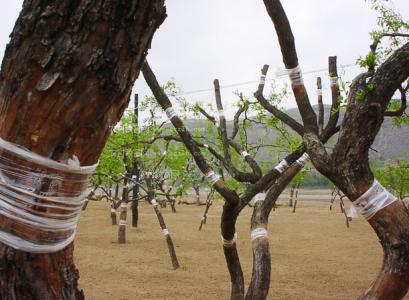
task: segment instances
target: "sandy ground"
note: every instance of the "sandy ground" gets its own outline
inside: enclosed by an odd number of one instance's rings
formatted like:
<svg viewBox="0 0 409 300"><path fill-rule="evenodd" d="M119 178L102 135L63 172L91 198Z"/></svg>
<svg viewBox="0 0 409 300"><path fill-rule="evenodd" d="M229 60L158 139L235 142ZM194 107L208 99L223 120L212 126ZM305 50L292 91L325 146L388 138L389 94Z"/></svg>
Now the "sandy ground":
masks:
<svg viewBox="0 0 409 300"><path fill-rule="evenodd" d="M127 243L123 245L116 244L117 227L110 225L109 205L105 202L91 202L81 217L76 242L76 263L80 271L80 286L84 291L87 299L103 300L108 299L204 299L208 300L228 299L230 290L229 277L224 259L220 240L219 225L221 210L221 203L213 205L210 211L207 225L199 233L198 228L204 207L178 205L176 214L172 214L168 208L162 210L176 248L181 268L176 271L172 270L167 248L154 211L148 204L141 204L140 213L140 227L136 229L127 226ZM272 272L271 285L268 299L355 299L370 285L381 265L382 255L376 236L364 219L360 217L352 222L350 230L346 228L344 218L337 205L333 211L329 211L329 202L303 200L301 194L296 213L292 213L290 207L282 206L270 215L269 232L272 261ZM246 208L240 216L238 224L238 245L246 282L250 280L252 263L251 244L249 237L249 222L252 208Z"/></svg>

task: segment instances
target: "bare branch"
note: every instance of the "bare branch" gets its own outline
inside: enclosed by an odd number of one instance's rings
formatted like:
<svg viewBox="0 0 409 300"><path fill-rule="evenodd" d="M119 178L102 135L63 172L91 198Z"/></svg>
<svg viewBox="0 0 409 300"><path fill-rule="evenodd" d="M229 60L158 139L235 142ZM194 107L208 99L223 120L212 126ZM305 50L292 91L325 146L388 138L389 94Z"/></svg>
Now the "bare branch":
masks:
<svg viewBox="0 0 409 300"><path fill-rule="evenodd" d="M263 0L269 15L274 24L275 28L277 34L284 63L287 69L295 69L299 67L299 64L294 39L289 21L283 8L279 0ZM292 84L293 93L304 124L305 131L312 132L318 135L318 128L316 115L309 101L305 87L302 81L302 74L296 74L298 78L298 82L296 84Z"/></svg>
<svg viewBox="0 0 409 300"><path fill-rule="evenodd" d="M322 133L323 129L324 119L324 109L322 93L322 88L321 77L317 77L317 92L319 112L318 123L319 129L319 133Z"/></svg>
<svg viewBox="0 0 409 300"><path fill-rule="evenodd" d="M264 80L268 70L268 65L264 65L261 71L261 77L258 89L254 94L255 97L262 106L274 116L290 127L292 129L301 136L304 134L304 129L302 125L292 118L271 104L268 100L264 98L263 94L264 84Z"/></svg>
<svg viewBox="0 0 409 300"><path fill-rule="evenodd" d="M190 133L179 116L175 115L170 118L183 142L193 157L197 165L204 175L208 175L212 170L212 169L201 152L197 144L193 139ZM160 86L154 74L149 66L147 61L145 61L142 67L143 74L157 101L164 110L172 108L172 104L169 99ZM218 180L212 184L218 192L222 195L227 202L234 204L239 201L239 197L236 192L227 187L222 180Z"/></svg>

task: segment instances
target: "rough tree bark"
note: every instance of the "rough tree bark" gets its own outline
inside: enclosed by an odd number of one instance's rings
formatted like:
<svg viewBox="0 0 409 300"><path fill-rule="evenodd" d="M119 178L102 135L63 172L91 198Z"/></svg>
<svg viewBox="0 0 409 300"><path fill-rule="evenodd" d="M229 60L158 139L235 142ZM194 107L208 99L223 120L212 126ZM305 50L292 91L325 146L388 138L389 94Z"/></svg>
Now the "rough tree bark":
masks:
<svg viewBox="0 0 409 300"><path fill-rule="evenodd" d="M96 163L112 127L119 119L127 105L133 84L138 74L154 33L166 16L163 0L120 1L104 0L58 0L26 0L14 29L2 63L0 90L0 137L57 161L63 161L76 154L82 166ZM78 271L73 262L73 244L58 252L49 254L32 254L16 250L0 243L0 299L84 299L83 292L78 289Z"/></svg>
<svg viewBox="0 0 409 300"><path fill-rule="evenodd" d="M318 170L334 182L349 199L354 202L369 189L374 181L374 177L371 171L368 158L368 152L382 124L389 103L395 92L399 90L404 98L408 90L407 83L405 89L403 86L409 77L409 42L406 42L386 59L378 68L370 66L367 72L359 75L354 79L349 89L348 104L342 124L338 140L333 149L332 153L328 153L318 138L318 127L305 88L301 86L294 86L293 90L300 113L306 130L304 136L304 143L313 163ZM409 288L409 212L399 200L380 210L372 217L368 221L378 236L384 251L383 266L377 278L368 290L362 295L360 299L386 299L390 300L403 298ZM285 66L289 69L295 68L298 64L298 59L294 39L288 19L279 0L263 0L276 29ZM375 53L378 41L371 46L371 51Z"/></svg>

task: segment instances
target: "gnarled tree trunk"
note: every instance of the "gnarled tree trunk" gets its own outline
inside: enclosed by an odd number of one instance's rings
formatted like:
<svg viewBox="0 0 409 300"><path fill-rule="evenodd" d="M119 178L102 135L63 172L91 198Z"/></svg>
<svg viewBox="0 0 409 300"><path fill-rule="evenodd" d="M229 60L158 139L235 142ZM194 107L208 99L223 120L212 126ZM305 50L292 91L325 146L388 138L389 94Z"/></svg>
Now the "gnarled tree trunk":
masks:
<svg viewBox="0 0 409 300"><path fill-rule="evenodd" d="M154 33L165 17L164 0L119 1L105 0L58 0L26 0L16 24L2 64L0 88L0 137L56 161L63 161L76 154L82 166L96 163L113 126L117 123L128 103L132 86L138 74ZM55 253L33 254L14 249L4 244L0 244L0 299L84 299L83 293L77 287L78 271L73 262L73 244Z"/></svg>

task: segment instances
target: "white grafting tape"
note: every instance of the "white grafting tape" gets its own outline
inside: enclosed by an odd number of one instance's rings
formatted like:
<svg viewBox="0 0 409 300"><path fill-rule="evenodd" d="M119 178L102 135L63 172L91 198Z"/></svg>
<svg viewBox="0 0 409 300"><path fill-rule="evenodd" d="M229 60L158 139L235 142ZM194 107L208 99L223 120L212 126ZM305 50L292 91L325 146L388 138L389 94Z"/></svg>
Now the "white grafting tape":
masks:
<svg viewBox="0 0 409 300"><path fill-rule="evenodd" d="M128 206L126 202L122 202L120 206L122 208L127 208Z"/></svg>
<svg viewBox="0 0 409 300"><path fill-rule="evenodd" d="M330 84L331 86L335 86L338 85L338 77L330 77Z"/></svg>
<svg viewBox="0 0 409 300"><path fill-rule="evenodd" d="M39 155L15 144L6 141L0 138L0 218L7 221L0 226L0 242L19 250L34 253L49 253L61 250L73 241L80 213L86 197L90 192L87 187L91 176L97 165L81 167L77 156L67 160L67 163L58 162Z"/></svg>
<svg viewBox="0 0 409 300"><path fill-rule="evenodd" d="M172 118L177 116L177 114L174 108L172 107L168 107L165 111L166 114L169 120L173 119Z"/></svg>
<svg viewBox="0 0 409 300"><path fill-rule="evenodd" d="M164 236L168 236L170 234L168 229L166 228L162 230L162 232Z"/></svg>
<svg viewBox="0 0 409 300"><path fill-rule="evenodd" d="M116 213L116 210L115 209L111 207L111 213Z"/></svg>
<svg viewBox="0 0 409 300"><path fill-rule="evenodd" d="M209 182L213 185L219 180L219 178L215 173L215 172L211 170L207 172L205 176L206 176Z"/></svg>
<svg viewBox="0 0 409 300"><path fill-rule="evenodd" d="M126 226L127 223L126 220L122 220L122 218L119 222L119 225L122 226Z"/></svg>
<svg viewBox="0 0 409 300"><path fill-rule="evenodd" d="M235 233L232 240L223 239L225 238L221 235L221 239L223 244L223 246L228 248L233 246L235 244L238 237L237 232L235 232Z"/></svg>
<svg viewBox="0 0 409 300"><path fill-rule="evenodd" d="M264 85L265 84L266 76L267 75L261 75L260 79L260 83L258 83Z"/></svg>
<svg viewBox="0 0 409 300"><path fill-rule="evenodd" d="M367 221L374 216L378 212L389 205L397 201L397 198L391 194L375 179L370 188L366 192L353 202L350 210L347 216L354 217L354 210L364 216Z"/></svg>
<svg viewBox="0 0 409 300"><path fill-rule="evenodd" d="M203 144L203 147L208 148L209 148L209 145L205 144Z"/></svg>
<svg viewBox="0 0 409 300"><path fill-rule="evenodd" d="M244 157L242 158L246 158L247 156L251 156L250 155L247 151L243 151L242 153L241 151L241 155Z"/></svg>
<svg viewBox="0 0 409 300"><path fill-rule="evenodd" d="M284 159L273 169L276 169L279 173L283 173L286 169L288 169L289 166L286 160Z"/></svg>
<svg viewBox="0 0 409 300"><path fill-rule="evenodd" d="M296 160L296 164L297 163L303 167L304 167L309 159L309 155L305 152L301 157Z"/></svg>
<svg viewBox="0 0 409 300"><path fill-rule="evenodd" d="M303 77L301 69L299 65L295 67L295 68L283 70L279 70L275 72L275 73L277 77L281 77L287 75L288 75L291 81L292 87L298 86L300 85L304 85Z"/></svg>
<svg viewBox="0 0 409 300"><path fill-rule="evenodd" d="M250 236L251 236L251 240L253 241L259 238L263 237L267 237L268 235L268 231L264 228L259 227L252 230Z"/></svg>
<svg viewBox="0 0 409 300"><path fill-rule="evenodd" d="M259 193L255 195L254 200L255 203L260 201L264 201L266 197L266 193Z"/></svg>
<svg viewBox="0 0 409 300"><path fill-rule="evenodd" d="M152 206L156 207L157 205L158 207L158 204L156 200L157 199L152 199L151 202Z"/></svg>
<svg viewBox="0 0 409 300"><path fill-rule="evenodd" d="M317 89L317 96L322 96L323 94L322 89Z"/></svg>

